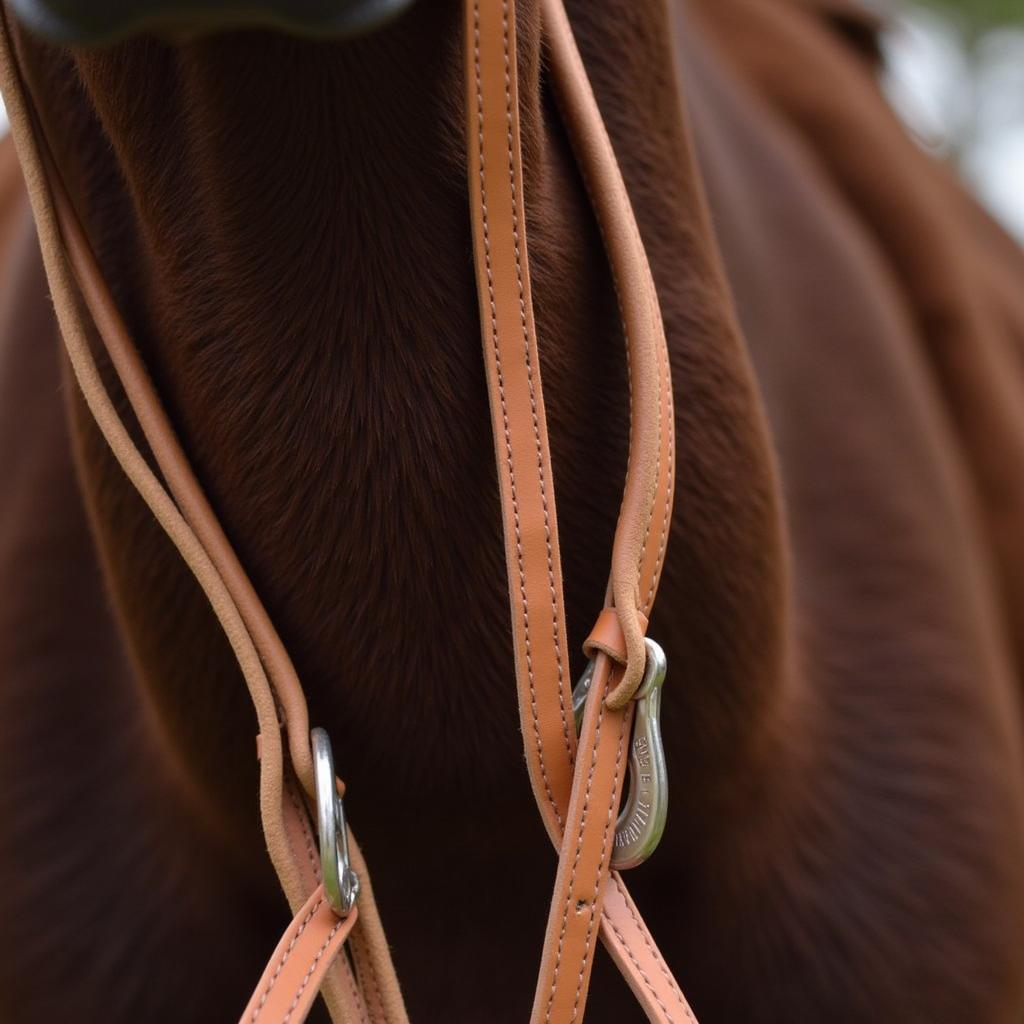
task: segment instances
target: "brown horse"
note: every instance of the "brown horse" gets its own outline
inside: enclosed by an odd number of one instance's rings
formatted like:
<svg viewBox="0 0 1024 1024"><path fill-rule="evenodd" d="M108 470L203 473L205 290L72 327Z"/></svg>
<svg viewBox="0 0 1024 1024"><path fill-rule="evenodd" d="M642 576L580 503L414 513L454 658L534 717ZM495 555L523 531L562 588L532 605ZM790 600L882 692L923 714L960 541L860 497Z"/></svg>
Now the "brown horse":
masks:
<svg viewBox="0 0 1024 1024"><path fill-rule="evenodd" d="M677 493L661 599L650 628L669 656L663 727L674 788L663 847L632 878L634 893L701 1021L1018 1023L1024 1010L1024 770L1019 695L1024 623L1024 256L904 134L878 91L877 24L841 0L701 0L667 10L656 0L573 1L568 9L638 217L668 332L676 399ZM62 48L17 31L20 60L74 203L200 479L298 665L315 721L329 728L413 1020L520 1021L528 1013L553 863L529 790L517 729L500 520L480 349L465 185L459 4L420 0L386 29L334 44L251 30L181 40L138 35L112 46ZM4 145L0 365L0 1016L5 1022L234 1020L287 916L259 834L252 712L229 649L195 583L110 456L63 365L34 229L10 145ZM521 112L533 283L559 507L570 643L577 649L599 606L620 491L595 491L591 481L625 472L627 373L608 267L549 89L537 10L519 6ZM622 983L599 962L589 1008L595 1022L636 1012Z"/></svg>

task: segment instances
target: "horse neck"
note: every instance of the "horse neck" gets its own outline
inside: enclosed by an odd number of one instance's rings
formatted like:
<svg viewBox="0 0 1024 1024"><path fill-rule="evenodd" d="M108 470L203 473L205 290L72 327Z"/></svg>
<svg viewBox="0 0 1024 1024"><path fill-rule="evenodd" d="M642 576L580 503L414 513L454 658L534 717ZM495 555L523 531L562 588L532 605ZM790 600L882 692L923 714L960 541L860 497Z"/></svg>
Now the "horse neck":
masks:
<svg viewBox="0 0 1024 1024"><path fill-rule="evenodd" d="M315 716L334 730L354 795L372 764L374 792L412 798L431 788L494 788L520 773L500 524L472 274L465 179L461 34L457 5L421 3L386 32L343 46L313 45L270 34L235 35L174 45L139 39L105 52L82 53L42 84L55 139L72 140L60 153L102 264L204 485L296 661ZM577 26L608 54L593 70L611 130L643 135L652 148L618 149L659 283L669 336L689 373L681 407L678 511L662 589L660 626L673 667L680 761L721 776L724 746L739 778L774 740L783 676L783 580L774 478L750 373L732 322L686 134L660 4L580 12ZM538 12L520 13L522 117L530 252L561 526L570 640L575 650L601 604L620 488L625 460L629 392L612 284L574 160L541 91ZM126 511L115 469L86 444L84 476L120 605L145 675L190 762L207 777L224 769L223 730L245 728L245 694L194 590L141 510ZM758 587L722 569L743 561L756 553ZM616 19L634 22L630 48L617 38ZM725 621L743 621L741 645L718 628ZM183 651L178 642L183 625L205 638ZM722 527L723 498L740 514Z"/></svg>

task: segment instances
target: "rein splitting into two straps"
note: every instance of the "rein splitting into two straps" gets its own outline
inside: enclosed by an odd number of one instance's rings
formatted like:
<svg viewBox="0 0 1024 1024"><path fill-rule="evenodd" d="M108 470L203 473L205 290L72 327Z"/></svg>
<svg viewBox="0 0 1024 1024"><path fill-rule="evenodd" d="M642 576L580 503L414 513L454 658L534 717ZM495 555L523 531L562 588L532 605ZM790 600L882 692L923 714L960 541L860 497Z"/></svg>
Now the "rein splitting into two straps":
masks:
<svg viewBox="0 0 1024 1024"><path fill-rule="evenodd" d="M611 863L615 847L617 814L626 772L634 696L644 678L648 655L644 634L663 562L673 494L673 406L666 344L653 282L622 178L560 0L543 0L542 13L555 90L580 169L586 181L615 282L626 338L630 376L630 452L624 496L615 537L606 606L585 646L593 660L579 739L575 737L553 486L530 290L519 133L514 4L472 0L466 3L466 57L469 175L482 336L501 493L522 737L534 795L559 859L531 1019L534 1024L582 1019L598 932L652 1021L685 1020L691 1012Z"/></svg>
<svg viewBox="0 0 1024 1024"><path fill-rule="evenodd" d="M465 0L466 117L470 199L481 328L501 497L521 727L531 783L545 826L559 856L531 1020L532 1024L569 1024L583 1017L597 937L605 944L650 1020L668 1024L694 1018L614 866L636 864L655 844L664 822L664 778L656 723L663 664L658 647L644 637L664 561L674 482L673 402L666 344L653 281L619 169L560 0L541 0L556 96L601 230L622 313L630 371L630 454L604 609L585 645L592 664L574 696L570 680L555 499L530 288L519 129L515 0ZM325 735L310 736L306 700L289 656L196 480L93 256L51 156L17 61L7 21L0 26L3 91L30 194L62 335L83 395L114 455L197 578L234 650L256 709L260 734L261 815L269 852L295 917L276 950L241 1020L252 1024L301 1022L321 989L336 1023L408 1024L363 857L345 822ZM135 445L100 376L89 346L89 319L102 341L157 464L159 477ZM618 815L629 763L634 770L627 813Z"/></svg>

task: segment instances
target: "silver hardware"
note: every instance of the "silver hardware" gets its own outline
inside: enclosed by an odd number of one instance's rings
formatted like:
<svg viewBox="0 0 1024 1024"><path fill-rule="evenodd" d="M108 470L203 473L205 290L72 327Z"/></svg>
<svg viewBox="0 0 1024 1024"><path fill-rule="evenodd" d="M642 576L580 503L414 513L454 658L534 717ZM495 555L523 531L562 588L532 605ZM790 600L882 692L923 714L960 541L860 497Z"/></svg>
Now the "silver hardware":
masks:
<svg viewBox="0 0 1024 1024"><path fill-rule="evenodd" d="M661 692L667 665L663 649L654 641L645 637L647 655L644 676L634 698L636 703L629 757L629 790L617 820L611 867L616 870L625 870L639 865L652 854L660 842L666 823L668 799L668 777L660 729ZM581 676L573 692L573 708L577 735L580 731L595 664L592 659Z"/></svg>
<svg viewBox="0 0 1024 1024"><path fill-rule="evenodd" d="M322 880L326 899L336 914L343 918L351 911L359 894L360 882L350 863L347 825L343 800L338 792L331 743L326 731L316 727L311 734Z"/></svg>

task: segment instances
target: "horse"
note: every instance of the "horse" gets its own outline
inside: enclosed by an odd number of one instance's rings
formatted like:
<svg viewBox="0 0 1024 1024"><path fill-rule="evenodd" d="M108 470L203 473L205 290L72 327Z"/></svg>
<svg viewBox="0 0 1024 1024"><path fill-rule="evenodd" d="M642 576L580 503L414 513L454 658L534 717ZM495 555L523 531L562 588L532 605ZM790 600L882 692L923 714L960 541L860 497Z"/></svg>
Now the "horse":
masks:
<svg viewBox="0 0 1024 1024"><path fill-rule="evenodd" d="M1024 376L1024 256L943 167L916 147L883 99L879 20L847 0L568 0L568 13L636 215L664 319L675 399L676 485L660 598L649 627L668 655L662 727L673 787L661 848L629 877L633 893L699 1020L1009 1024L1024 1011L1024 814L1020 680L1024 643ZM412 1020L514 1021L527 1015L554 861L529 791L518 730L498 489L484 382L467 197L460 10L454 0L417 0L391 22L334 42L239 24L193 34L135 30L107 45L46 41L4 11L20 65L72 203L191 463L295 662L315 722L328 728ZM35 227L12 143L1 149L0 472L4 496L0 535L0 1000L5 1020L220 1021L238 1013L287 914L260 832L253 716L233 655L204 597L106 447L63 357ZM523 0L515 7L525 214L559 518L571 673L603 596L621 489L629 440L628 363L601 234L553 94L539 5ZM597 960L588 1019L609 1022L636 1011L621 979ZM101 351L99 365L121 410L128 406Z"/></svg>

